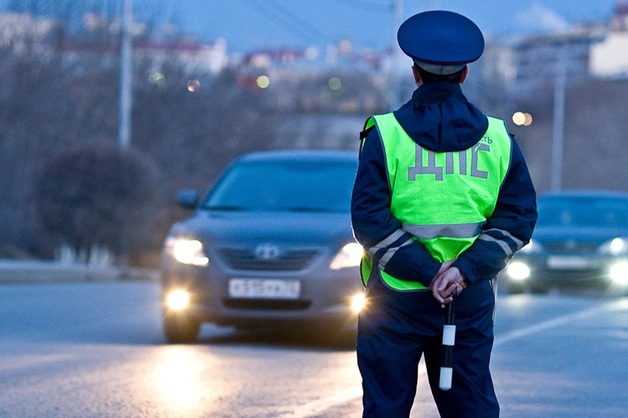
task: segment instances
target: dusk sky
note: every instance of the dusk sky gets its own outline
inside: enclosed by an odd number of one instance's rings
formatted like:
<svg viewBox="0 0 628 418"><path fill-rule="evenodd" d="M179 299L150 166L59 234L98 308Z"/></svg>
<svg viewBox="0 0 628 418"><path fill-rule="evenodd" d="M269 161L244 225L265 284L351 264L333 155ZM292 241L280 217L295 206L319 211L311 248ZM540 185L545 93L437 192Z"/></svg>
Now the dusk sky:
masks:
<svg viewBox="0 0 628 418"><path fill-rule="evenodd" d="M392 7L396 0L187 0L183 2L168 0L160 0L165 7L163 16L168 16L185 25L187 32L195 34L206 40L222 37L227 40L229 51L244 51L263 47L325 45L332 43L345 36L352 40L356 48L381 49L392 43L397 29ZM553 31L579 23L607 21L620 0L404 0L398 2L403 5L404 18L428 9L445 9L455 11L466 15L476 22L487 37L520 32ZM156 0L134 0L139 2Z"/></svg>
<svg viewBox="0 0 628 418"><path fill-rule="evenodd" d="M266 48L324 46L336 43L343 38L351 40L356 49L382 50L395 42L396 30L402 19L395 18L394 5L400 6L404 18L428 9L445 9L465 14L479 25L487 38L508 34L556 31L579 23L607 22L620 2L627 4L628 0L182 0L131 0L134 5L135 21L156 27L173 23L183 32L208 43L223 37L227 42L228 52L243 52ZM28 10L51 10L80 6L75 17L79 22L85 9L102 14L119 14L123 0L0 0L0 8L5 9L17 5ZM56 15L72 15L71 11L63 10Z"/></svg>

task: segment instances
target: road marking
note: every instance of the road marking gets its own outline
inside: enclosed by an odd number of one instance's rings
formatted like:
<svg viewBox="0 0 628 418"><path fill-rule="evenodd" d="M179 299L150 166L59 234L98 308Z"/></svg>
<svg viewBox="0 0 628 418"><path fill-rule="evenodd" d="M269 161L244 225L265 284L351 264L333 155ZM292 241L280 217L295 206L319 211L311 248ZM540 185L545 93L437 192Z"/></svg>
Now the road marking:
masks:
<svg viewBox="0 0 628 418"><path fill-rule="evenodd" d="M604 311L621 308L624 304L616 303L608 303L601 306L587 309L579 312L568 314L549 320L524 328L512 331L501 336L495 338L494 347L543 331L561 326L574 321L584 319L588 317L594 316Z"/></svg>
<svg viewBox="0 0 628 418"><path fill-rule="evenodd" d="M565 315L517 330L510 332L495 338L494 347L537 333L575 321L591 317L603 312L618 309L627 309L627 303L620 301L613 303L608 303L604 305ZM291 418L308 418L318 416L325 411L335 406L358 400L362 395L362 389L360 385L355 385L331 396L319 399L297 407L287 416ZM419 367L419 374L422 375L426 373L425 367L422 362Z"/></svg>

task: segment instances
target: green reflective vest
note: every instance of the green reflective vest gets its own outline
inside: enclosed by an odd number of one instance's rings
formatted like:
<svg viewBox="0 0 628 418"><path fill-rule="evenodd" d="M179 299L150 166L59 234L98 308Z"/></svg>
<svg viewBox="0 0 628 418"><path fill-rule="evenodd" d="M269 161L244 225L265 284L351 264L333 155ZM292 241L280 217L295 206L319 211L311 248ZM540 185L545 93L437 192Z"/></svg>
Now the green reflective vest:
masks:
<svg viewBox="0 0 628 418"><path fill-rule="evenodd" d="M480 234L484 223L493 213L501 185L509 169L511 150L511 139L502 120L490 117L487 131L475 145L466 150L451 152L436 152L421 148L402 128L392 113L370 117L366 123L366 128L376 125L383 145L391 197L391 212L402 224L403 230L412 234L414 240L421 242L439 262L455 259L474 242ZM422 283L398 279L380 270L381 277L388 286L400 291L426 289ZM373 270L373 262L366 253L361 266L363 279L365 286Z"/></svg>

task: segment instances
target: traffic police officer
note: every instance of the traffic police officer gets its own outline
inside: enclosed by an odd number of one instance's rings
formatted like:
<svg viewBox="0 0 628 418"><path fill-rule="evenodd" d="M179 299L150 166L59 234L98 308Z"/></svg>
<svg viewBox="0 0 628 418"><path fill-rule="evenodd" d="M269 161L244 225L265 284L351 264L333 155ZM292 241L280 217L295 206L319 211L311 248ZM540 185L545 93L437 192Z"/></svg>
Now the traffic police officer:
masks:
<svg viewBox="0 0 628 418"><path fill-rule="evenodd" d="M405 21L398 30L398 41L402 51L413 60L412 72L418 87L409 101L394 112L369 118L362 133L358 169L352 197L352 221L355 237L366 250L362 265L362 278L366 287L367 307L358 320L357 361L362 375L364 417L409 417L416 390L420 357L424 355L432 394L442 417L498 417L499 407L489 370L489 361L493 343L494 279L511 257L529 241L537 217L535 192L521 151L501 120L487 116L467 100L460 88L468 73L467 65L480 57L484 48L484 39L478 27L466 17L449 11L436 10L417 14ZM454 289L459 293L456 299L456 341L454 356L452 388L446 392L438 388L444 306L451 302Z"/></svg>

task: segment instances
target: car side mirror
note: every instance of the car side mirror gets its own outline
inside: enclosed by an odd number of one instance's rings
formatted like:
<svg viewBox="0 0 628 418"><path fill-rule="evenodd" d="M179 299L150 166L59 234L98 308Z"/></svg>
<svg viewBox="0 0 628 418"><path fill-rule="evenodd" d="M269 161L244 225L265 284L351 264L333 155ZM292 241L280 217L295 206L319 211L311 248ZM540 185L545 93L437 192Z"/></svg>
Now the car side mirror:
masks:
<svg viewBox="0 0 628 418"><path fill-rule="evenodd" d="M189 189L185 189L178 192L176 196L177 203L182 207L188 209L194 209L198 206L200 198L199 193L195 190Z"/></svg>

